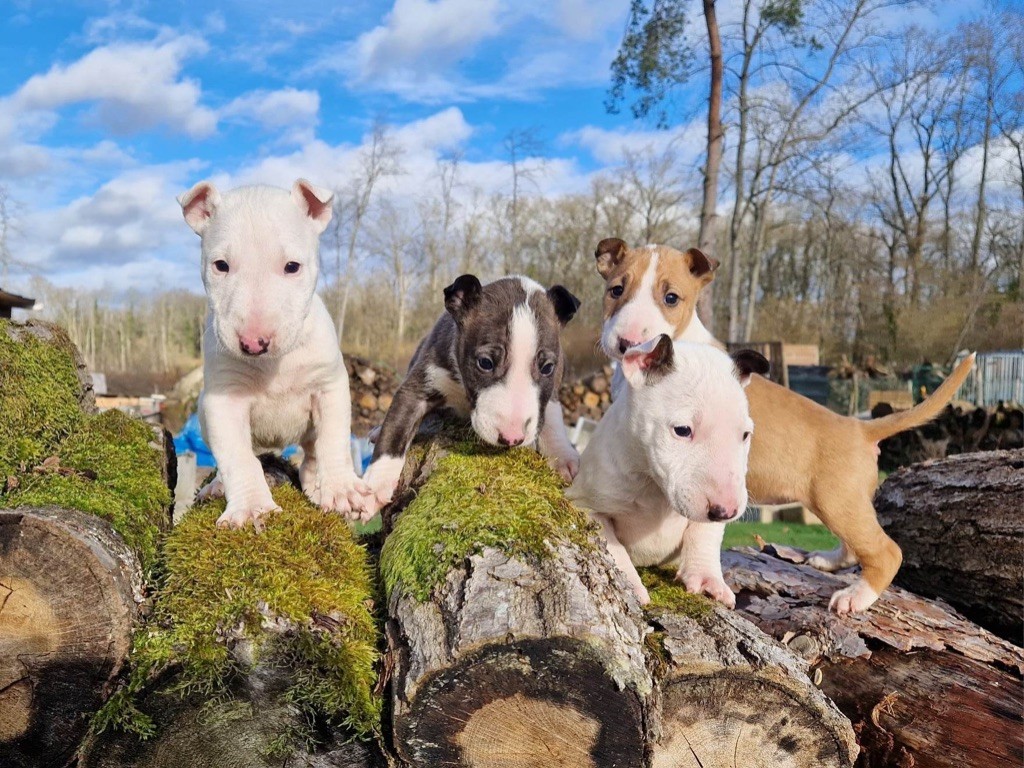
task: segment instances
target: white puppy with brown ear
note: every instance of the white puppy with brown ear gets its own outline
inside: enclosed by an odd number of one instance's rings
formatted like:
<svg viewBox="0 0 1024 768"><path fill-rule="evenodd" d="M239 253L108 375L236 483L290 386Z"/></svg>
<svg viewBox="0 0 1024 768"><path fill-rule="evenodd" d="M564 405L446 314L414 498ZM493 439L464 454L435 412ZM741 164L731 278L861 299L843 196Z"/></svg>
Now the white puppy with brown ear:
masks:
<svg viewBox="0 0 1024 768"><path fill-rule="evenodd" d="M251 522L259 529L263 515L277 509L255 453L299 442L305 455L299 474L306 496L325 509L345 513L363 507L366 487L355 474L349 446L351 409L348 379L331 317L315 290L318 276L319 238L331 218L331 193L299 179L290 191L262 185L238 188L221 195L211 182L201 182L179 198L186 221L202 239L202 277L210 306L204 337L204 388L197 407L203 434L218 464L218 478L228 503L217 525L240 528Z"/></svg>
<svg viewBox="0 0 1024 768"><path fill-rule="evenodd" d="M635 566L678 565L676 578L691 592L704 593L733 608L736 598L723 579L720 552L725 523L741 515L747 504L745 481L752 426L744 390L752 373L767 373L769 363L756 352L743 351L734 357L705 344L674 342L665 334L627 351L620 364L627 386L605 414L582 455L579 472L567 495L601 524L610 552L643 605L650 601Z"/></svg>

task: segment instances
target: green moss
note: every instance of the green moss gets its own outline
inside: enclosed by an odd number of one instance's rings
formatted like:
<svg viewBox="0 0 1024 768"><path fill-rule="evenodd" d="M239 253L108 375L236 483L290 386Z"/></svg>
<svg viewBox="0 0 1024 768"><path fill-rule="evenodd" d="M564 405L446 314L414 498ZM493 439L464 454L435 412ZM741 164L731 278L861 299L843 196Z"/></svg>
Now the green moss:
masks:
<svg viewBox="0 0 1024 768"><path fill-rule="evenodd" d="M115 410L85 418L77 430L52 450L60 462L59 469L41 467L18 477L16 486L0 497L0 507L58 505L94 514L108 521L138 555L145 574L155 565L159 541L168 522L166 511L172 498L163 477L163 453L153 447L154 434L149 426Z"/></svg>
<svg viewBox="0 0 1024 768"><path fill-rule="evenodd" d="M671 612L700 620L711 615L713 608L713 602L710 598L688 592L683 585L674 579L674 570L662 568L645 568L639 570L642 582L647 589L650 597L650 602L646 608L649 613Z"/></svg>
<svg viewBox="0 0 1024 768"><path fill-rule="evenodd" d="M45 339L28 329L22 329L7 320L0 320L0 479L12 474L22 465L32 466L45 457L60 440L74 432L83 419L78 398L80 387L72 343L63 331L55 327L33 329L50 337Z"/></svg>
<svg viewBox="0 0 1024 768"><path fill-rule="evenodd" d="M526 447L509 450L492 449L470 439L455 444L439 462L417 495L401 513L381 552L380 569L385 590L388 596L398 583L418 600L426 600L448 571L468 556L490 547L518 557L540 559L549 555L550 544L561 540L589 548L593 526L585 515L565 499L562 481L535 450Z"/></svg>
<svg viewBox="0 0 1024 768"><path fill-rule="evenodd" d="M133 697L163 669L178 669L168 689L183 695L224 696L234 674L244 671L230 654L224 635L239 630L252 642L255 661L287 666L294 675L288 698L303 710L365 735L379 728L380 702L372 693L376 680L377 630L371 612L372 578L365 551L357 543L343 518L314 508L294 487L278 487L272 493L283 511L267 517L264 531L218 529L214 523L225 507L222 500L195 507L167 538L164 549L164 582L157 596L152 619L136 637L132 657L134 667L127 694ZM111 723L145 735L147 724L138 722L123 701L118 712L108 712L96 724ZM291 621L299 631L278 633L266 628L276 616Z"/></svg>

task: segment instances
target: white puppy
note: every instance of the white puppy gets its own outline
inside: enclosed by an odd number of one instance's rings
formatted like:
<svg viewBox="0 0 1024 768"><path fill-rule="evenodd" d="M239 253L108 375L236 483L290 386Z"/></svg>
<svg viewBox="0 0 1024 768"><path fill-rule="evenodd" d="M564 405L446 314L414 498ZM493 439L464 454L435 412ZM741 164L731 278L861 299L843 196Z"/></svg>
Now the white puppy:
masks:
<svg viewBox="0 0 1024 768"><path fill-rule="evenodd" d="M705 593L733 608L736 598L723 579L720 554L725 522L737 518L747 506L745 480L752 427L744 390L752 372L767 373L769 363L759 354L745 350L733 358L709 345L672 341L666 334L626 351L620 366L627 386L604 415L581 458L580 470L567 496L589 512L602 527L610 552L643 605L650 599L634 566L678 565L677 579L692 593Z"/></svg>
<svg viewBox="0 0 1024 768"><path fill-rule="evenodd" d="M306 453L299 474L306 496L325 509L346 513L362 506L366 488L354 472L349 446L351 409L348 379L331 317L315 290L318 276L319 238L331 218L331 194L301 179L289 191L267 186L242 187L221 195L210 182L201 182L179 198L186 221L202 239L202 276L209 303L209 317L204 336L204 388L198 404L202 432L218 463L218 476L228 503L217 525L240 528L250 522L259 529L262 515L277 510L255 452L298 442Z"/></svg>

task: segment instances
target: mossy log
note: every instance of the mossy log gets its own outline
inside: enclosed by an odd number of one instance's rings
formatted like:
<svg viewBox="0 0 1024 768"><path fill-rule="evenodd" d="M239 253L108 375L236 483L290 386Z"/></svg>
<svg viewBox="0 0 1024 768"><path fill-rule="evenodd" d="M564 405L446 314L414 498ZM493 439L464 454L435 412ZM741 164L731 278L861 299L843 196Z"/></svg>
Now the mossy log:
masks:
<svg viewBox="0 0 1024 768"><path fill-rule="evenodd" d="M1000 768L1024 763L1024 726L1022 722L1024 655L1022 650L964 619L946 605L891 586L867 612L841 617L828 611L828 597L838 588L850 583L855 576L829 574L778 559L766 552L744 549L725 553L725 578L738 593L737 611L807 660L820 687L853 723L861 749L859 768Z"/></svg>
<svg viewBox="0 0 1024 768"><path fill-rule="evenodd" d="M298 490L285 485L272 491L282 511L267 518L264 531L218 529L215 525L224 501L202 504L191 510L168 537L163 552L164 577L145 628L135 635L129 680L94 718L94 735L84 747L81 765L90 768L252 768L281 765L368 768L380 764L371 738L379 732L380 698L375 692L378 632L372 615L373 591L367 556L343 519L313 507Z"/></svg>
<svg viewBox="0 0 1024 768"><path fill-rule="evenodd" d="M61 329L41 323L18 324L0 320L0 765L52 766L65 764L88 729L88 716L104 702L125 662L143 599L143 579L155 564L159 540L170 526L169 445L164 433L115 411L97 415L80 356Z"/></svg>
<svg viewBox="0 0 1024 768"><path fill-rule="evenodd" d="M856 751L850 726L807 679L802 662L750 624L673 585L654 592L673 610L658 613L653 631L587 517L565 500L559 480L533 450L494 451L466 438L434 437L411 452L396 504L388 511L380 568L388 600L386 668L391 670L392 736L398 757L414 766L473 766L477 768L733 765L850 766ZM763 711L764 701L772 702L775 711Z"/></svg>
<svg viewBox="0 0 1024 768"><path fill-rule="evenodd" d="M1019 646L1024 638L1024 449L965 454L914 465L890 475L876 494L875 505L881 525L903 550L903 563L895 582L917 594L944 599L972 620Z"/></svg>

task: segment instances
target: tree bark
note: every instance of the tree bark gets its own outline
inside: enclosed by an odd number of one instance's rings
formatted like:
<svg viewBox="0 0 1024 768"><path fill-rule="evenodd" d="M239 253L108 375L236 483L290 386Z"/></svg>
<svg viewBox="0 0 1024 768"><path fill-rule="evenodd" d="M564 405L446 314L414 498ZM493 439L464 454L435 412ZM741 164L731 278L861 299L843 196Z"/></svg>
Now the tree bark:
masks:
<svg viewBox="0 0 1024 768"><path fill-rule="evenodd" d="M717 253L717 204L720 166L724 147L724 133L721 116L724 69L722 43L718 25L715 0L703 0L703 9L708 33L710 64L710 85L708 115L707 154L703 185L703 193L698 236L698 247L709 256L715 257ZM698 312L701 320L708 329L713 331L714 321L713 284L709 284L701 291L698 301Z"/></svg>
<svg viewBox="0 0 1024 768"><path fill-rule="evenodd" d="M1007 640L1020 644L1024 638L1024 515L1020 514L1024 495L1024 450L969 453L913 465L890 475L876 494L875 507L883 528L902 547L904 559L896 583L919 594L944 599L974 621Z"/></svg>
<svg viewBox="0 0 1024 768"><path fill-rule="evenodd" d="M739 591L737 612L802 656L810 665L823 690L854 724L862 752L857 764L862 768L993 768L1020 764L1024 757L1024 731L1022 723L1024 652L969 622L942 604L913 594L891 586L868 612L840 618L827 610L829 594L852 581L853 576L827 574L773 557L767 553L744 548L723 554L727 582Z"/></svg>
<svg viewBox="0 0 1024 768"><path fill-rule="evenodd" d="M0 763L6 766L61 766L71 759L89 724L83 714L95 711L109 694L126 661L142 597L142 576L138 559L109 524L95 516L69 509L25 507L0 511Z"/></svg>

